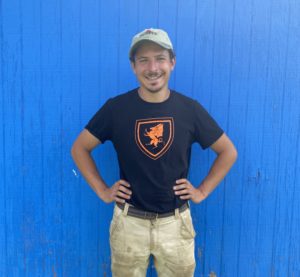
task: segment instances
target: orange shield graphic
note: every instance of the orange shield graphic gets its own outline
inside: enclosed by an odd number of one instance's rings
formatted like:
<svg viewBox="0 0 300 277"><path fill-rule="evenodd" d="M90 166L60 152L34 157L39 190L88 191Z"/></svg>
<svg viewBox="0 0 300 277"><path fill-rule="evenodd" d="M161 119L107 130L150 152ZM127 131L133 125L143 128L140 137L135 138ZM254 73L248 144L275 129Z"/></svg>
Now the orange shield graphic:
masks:
<svg viewBox="0 0 300 277"><path fill-rule="evenodd" d="M137 120L135 126L135 140L141 151L149 157L155 160L159 158L164 155L171 145L173 141L174 135L174 122L172 117L162 117L164 118L159 118L143 119Z"/></svg>

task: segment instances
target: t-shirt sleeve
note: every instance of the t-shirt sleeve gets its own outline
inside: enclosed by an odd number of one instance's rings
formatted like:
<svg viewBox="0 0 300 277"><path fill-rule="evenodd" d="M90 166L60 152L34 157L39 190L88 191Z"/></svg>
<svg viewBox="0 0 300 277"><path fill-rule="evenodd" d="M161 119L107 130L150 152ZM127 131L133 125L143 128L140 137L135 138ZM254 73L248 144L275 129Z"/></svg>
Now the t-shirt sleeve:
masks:
<svg viewBox="0 0 300 277"><path fill-rule="evenodd" d="M195 134L195 141L199 143L201 145L202 149L205 149L213 144L224 132L217 123L212 117L204 108L200 103L195 100L194 103L194 110L195 114L194 119L195 119L194 123L195 129L194 128Z"/></svg>
<svg viewBox="0 0 300 277"><path fill-rule="evenodd" d="M106 102L97 112L90 120L88 123L85 127L90 133L96 137L103 143L107 140L110 140L112 135L112 116L111 99L110 99L106 101Z"/></svg>

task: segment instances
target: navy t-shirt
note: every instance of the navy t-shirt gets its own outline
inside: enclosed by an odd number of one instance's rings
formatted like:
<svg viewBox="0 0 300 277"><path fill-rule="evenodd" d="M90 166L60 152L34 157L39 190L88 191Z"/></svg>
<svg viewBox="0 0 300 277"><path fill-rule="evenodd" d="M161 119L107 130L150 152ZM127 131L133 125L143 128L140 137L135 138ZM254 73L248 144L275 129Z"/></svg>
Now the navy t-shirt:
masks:
<svg viewBox="0 0 300 277"><path fill-rule="evenodd" d="M173 187L177 179L187 178L189 168L191 152L191 145L197 141L203 149L212 145L224 132L202 106L196 101L175 91L171 91L169 98L163 102L157 103L143 101L136 89L109 99L92 118L85 127L91 133L103 143L107 140L111 140L117 153L120 171L120 178L130 182L132 193L131 198L128 202L136 207L148 211L162 213L171 211L179 207L186 202L174 194Z"/></svg>

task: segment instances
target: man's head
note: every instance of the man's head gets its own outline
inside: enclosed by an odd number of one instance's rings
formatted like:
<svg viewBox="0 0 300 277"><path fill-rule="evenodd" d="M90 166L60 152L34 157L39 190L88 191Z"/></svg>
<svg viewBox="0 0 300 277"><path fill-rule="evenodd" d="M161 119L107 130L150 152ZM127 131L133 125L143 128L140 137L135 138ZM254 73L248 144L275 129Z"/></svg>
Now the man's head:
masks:
<svg viewBox="0 0 300 277"><path fill-rule="evenodd" d="M158 29L147 29L133 37L129 54L132 68L141 86L141 88L153 93L159 92L168 88L168 83L171 71L172 71L175 65L175 57L172 44L166 32Z"/></svg>
<svg viewBox="0 0 300 277"><path fill-rule="evenodd" d="M151 29L146 29L143 31L135 35L132 40L129 53L129 58L131 62L135 62L135 56L138 49L138 48L146 42L152 42L159 45L160 46L165 49L169 51L170 59L174 59L175 55L172 43L168 35L164 30L160 29L156 29L150 28Z"/></svg>

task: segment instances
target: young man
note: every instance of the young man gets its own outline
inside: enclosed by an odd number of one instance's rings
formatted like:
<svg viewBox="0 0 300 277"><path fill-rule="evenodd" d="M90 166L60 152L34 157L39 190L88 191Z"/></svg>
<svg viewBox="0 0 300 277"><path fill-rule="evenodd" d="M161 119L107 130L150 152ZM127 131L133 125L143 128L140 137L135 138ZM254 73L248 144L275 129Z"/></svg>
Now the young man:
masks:
<svg viewBox="0 0 300 277"><path fill-rule="evenodd" d="M194 247L194 230L188 202L200 203L210 194L225 176L235 161L237 153L231 141L212 118L197 101L169 89L168 82L175 65L175 57L172 44L166 32L159 29L147 29L134 36L129 53L132 69L140 84L139 88L110 99L105 103L89 122L76 140L72 148L72 156L82 174L95 193L106 203L116 202L114 213L110 228L110 236L112 271L114 277L136 277L145 276L150 255L154 256L154 263L159 276L182 277L193 276L195 268ZM120 170L120 180L116 181L112 186L108 186L101 176L91 156L91 150L107 140L111 140L117 153ZM204 148L210 147L217 155L206 177L198 184L193 185L187 178L190 160L191 144L197 142Z"/></svg>

